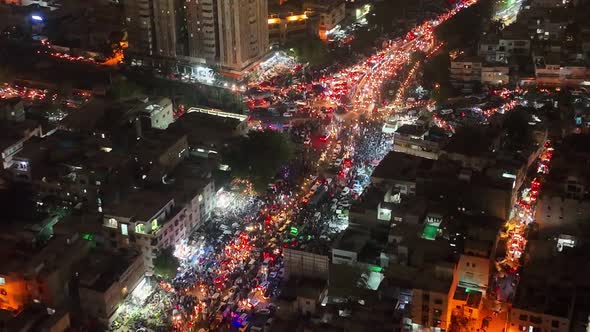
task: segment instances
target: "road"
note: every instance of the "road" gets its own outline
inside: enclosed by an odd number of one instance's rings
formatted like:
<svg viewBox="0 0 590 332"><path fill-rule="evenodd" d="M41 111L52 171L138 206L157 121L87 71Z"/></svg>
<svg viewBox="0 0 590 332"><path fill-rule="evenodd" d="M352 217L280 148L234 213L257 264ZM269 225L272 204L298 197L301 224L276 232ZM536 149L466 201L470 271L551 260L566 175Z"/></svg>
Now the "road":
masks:
<svg viewBox="0 0 590 332"><path fill-rule="evenodd" d="M339 104L342 96L349 95L352 105L351 116L332 124L333 134L321 148L331 153L340 145L337 156L349 158L338 165L336 175L332 178L309 174L305 175L302 185L289 176L294 170L288 167L264 195L256 196L236 183L231 190L231 202L217 211L216 216L202 229L193 243L196 249L184 263L178 275L171 283L164 286L170 292L171 304L169 314L177 331L194 331L198 328L209 328L213 330L236 330L249 324L263 324L271 313L263 311L269 305L265 300L276 295L280 289L283 271L282 248L289 247L301 248L321 242L327 246L336 234L334 230L347 226L347 217L333 210L344 210L351 206L349 202L367 186L374 164L386 155L390 147L381 130L383 124L380 118L361 120L361 115L371 110L380 100L381 85L400 71L408 61L411 52L419 50L428 51L432 48L433 29L465 7L472 5L476 1L469 0L460 2L456 8L413 29L406 39L393 41L384 49L355 65L328 76L321 77L315 84L325 86L327 93L310 97L309 105L322 100ZM323 190L331 194L324 198L309 200ZM334 195L331 202L327 197Z"/></svg>

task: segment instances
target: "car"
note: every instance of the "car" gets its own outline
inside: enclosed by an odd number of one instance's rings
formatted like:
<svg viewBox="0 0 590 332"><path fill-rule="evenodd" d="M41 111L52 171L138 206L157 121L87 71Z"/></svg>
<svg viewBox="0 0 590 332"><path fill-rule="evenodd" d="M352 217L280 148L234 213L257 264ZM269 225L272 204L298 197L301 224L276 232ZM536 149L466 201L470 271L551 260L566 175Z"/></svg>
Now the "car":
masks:
<svg viewBox="0 0 590 332"><path fill-rule="evenodd" d="M270 318L265 322L264 327L264 331L266 332L270 331L273 323L273 318Z"/></svg>
<svg viewBox="0 0 590 332"><path fill-rule="evenodd" d="M341 195L344 196L348 195L350 192L350 188L348 187L344 187L342 190Z"/></svg>
<svg viewBox="0 0 590 332"><path fill-rule="evenodd" d="M270 310L266 308L264 308L259 310L258 309L257 313L263 315L270 315Z"/></svg>
<svg viewBox="0 0 590 332"><path fill-rule="evenodd" d="M292 113L286 112L284 114L283 112L283 117L293 117Z"/></svg>

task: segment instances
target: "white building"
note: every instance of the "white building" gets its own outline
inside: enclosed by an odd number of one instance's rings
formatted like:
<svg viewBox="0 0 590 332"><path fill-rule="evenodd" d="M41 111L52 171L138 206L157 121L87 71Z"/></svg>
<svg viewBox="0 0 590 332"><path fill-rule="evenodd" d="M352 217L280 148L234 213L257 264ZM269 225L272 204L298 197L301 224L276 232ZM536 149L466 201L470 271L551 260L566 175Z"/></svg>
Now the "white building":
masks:
<svg viewBox="0 0 590 332"><path fill-rule="evenodd" d="M484 64L481 70L481 83L486 85L493 86L500 86L505 85L509 83L509 69L507 65L490 65Z"/></svg>
<svg viewBox="0 0 590 332"><path fill-rule="evenodd" d="M130 194L125 200L109 209L105 209L103 220L105 235L111 242L111 246L116 248L135 247L143 253L144 263L148 275L153 274L153 260L156 256L158 250L175 246L188 238L193 230L201 225L209 216L213 207L215 194L212 180L202 182L200 187L192 188L193 192L187 191L183 188L168 192L154 191L141 191Z"/></svg>

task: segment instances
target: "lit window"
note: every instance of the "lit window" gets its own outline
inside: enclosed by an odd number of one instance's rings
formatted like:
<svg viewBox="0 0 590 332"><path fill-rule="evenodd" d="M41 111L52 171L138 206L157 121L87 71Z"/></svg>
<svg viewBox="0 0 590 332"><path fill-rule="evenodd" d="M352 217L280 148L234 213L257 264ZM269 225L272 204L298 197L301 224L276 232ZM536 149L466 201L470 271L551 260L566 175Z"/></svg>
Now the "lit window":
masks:
<svg viewBox="0 0 590 332"><path fill-rule="evenodd" d="M203 195L201 194L199 194L198 199L198 200L200 203L203 199Z"/></svg>
<svg viewBox="0 0 590 332"><path fill-rule="evenodd" d="M108 226L110 227L117 228L118 224L116 220L117 219L111 218L108 221Z"/></svg>
<svg viewBox="0 0 590 332"><path fill-rule="evenodd" d="M121 224L121 234L125 236L129 235L128 234L128 225L126 224Z"/></svg>
<svg viewBox="0 0 590 332"><path fill-rule="evenodd" d="M146 229L145 225L140 223L135 226L135 232L137 233L141 233L145 234L146 233Z"/></svg>
<svg viewBox="0 0 590 332"><path fill-rule="evenodd" d="M5 285L6 282L4 277L0 277L0 285Z"/></svg>

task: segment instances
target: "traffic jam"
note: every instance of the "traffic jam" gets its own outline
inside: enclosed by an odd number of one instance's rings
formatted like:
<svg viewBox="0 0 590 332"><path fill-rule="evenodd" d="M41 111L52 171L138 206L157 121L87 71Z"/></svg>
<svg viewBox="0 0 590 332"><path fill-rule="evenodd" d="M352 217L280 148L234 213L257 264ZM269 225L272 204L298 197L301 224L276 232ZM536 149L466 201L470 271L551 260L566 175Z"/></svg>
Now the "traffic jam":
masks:
<svg viewBox="0 0 590 332"><path fill-rule="evenodd" d="M391 137L382 132L383 122L380 117L366 116L365 111L380 107L380 86L406 64L410 53L417 50L429 50L432 46L432 31L439 24L475 2L470 0L459 3L453 10L413 29L405 38L390 42L378 53L348 68L341 68L333 74L322 73L311 83L294 83L282 87L263 82L245 91L253 108L272 108L275 103L289 104L288 113L307 112L321 118L333 113L353 113L351 117L333 117L313 140L304 130L300 135L305 146L318 152L313 174L303 175L303 181L297 181L287 165L265 193L256 196L247 182L235 179L225 190L218 192L216 211L211 219L192 235L189 243L176 245L181 264L177 276L169 282L162 281L159 287L167 292L170 305L168 313L176 331L212 330L249 331L267 331L272 327L275 308L270 300L279 295L285 272L282 254L284 248L304 249L308 246L317 245L329 247L331 240L348 225L348 212L354 199L360 196L370 181L370 174L391 148Z"/></svg>

